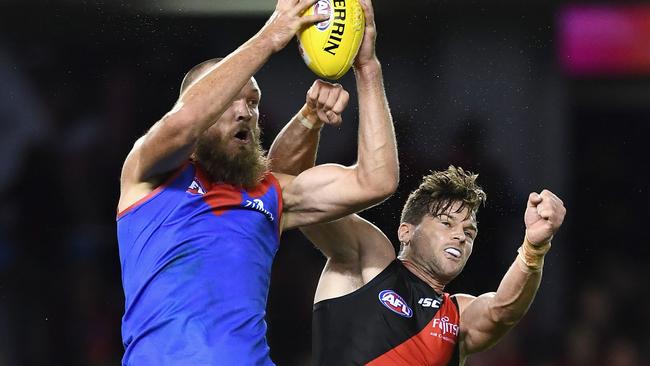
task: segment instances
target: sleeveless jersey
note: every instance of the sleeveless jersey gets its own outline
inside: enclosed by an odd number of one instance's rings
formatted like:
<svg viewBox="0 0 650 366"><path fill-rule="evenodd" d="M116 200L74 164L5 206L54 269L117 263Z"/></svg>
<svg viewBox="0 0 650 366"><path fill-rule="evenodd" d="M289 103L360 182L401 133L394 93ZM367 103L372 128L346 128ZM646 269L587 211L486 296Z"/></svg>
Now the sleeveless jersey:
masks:
<svg viewBox="0 0 650 366"><path fill-rule="evenodd" d="M122 323L122 334L125 350L122 365L272 365L266 340L265 312L272 262L278 248L282 202L280 185L269 172L256 188L248 191L223 183L211 183L199 166L189 161L166 183L118 215L117 226L122 277L126 303Z"/></svg>
<svg viewBox="0 0 650 366"><path fill-rule="evenodd" d="M459 365L458 337L459 333L459 312L456 300L446 293L438 294L426 283L409 271L397 258L390 265L363 287L347 295L318 302L314 305L313 320L313 353L312 366L338 366L361 365L384 366L428 366Z"/></svg>

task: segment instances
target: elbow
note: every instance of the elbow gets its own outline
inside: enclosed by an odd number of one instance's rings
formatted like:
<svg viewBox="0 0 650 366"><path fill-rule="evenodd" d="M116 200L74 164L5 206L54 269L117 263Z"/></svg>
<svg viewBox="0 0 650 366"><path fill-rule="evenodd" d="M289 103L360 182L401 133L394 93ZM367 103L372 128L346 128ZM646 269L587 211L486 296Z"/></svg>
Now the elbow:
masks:
<svg viewBox="0 0 650 366"><path fill-rule="evenodd" d="M372 197L379 202L387 199L395 193L398 187L399 181L399 173L398 169L390 169L383 173L374 177L366 178L366 182L364 185Z"/></svg>
<svg viewBox="0 0 650 366"><path fill-rule="evenodd" d="M383 201L389 198L396 192L398 184L398 180L394 180L394 181L391 180L386 182L376 189L376 193L380 201Z"/></svg>
<svg viewBox="0 0 650 366"><path fill-rule="evenodd" d="M367 184L361 185L365 188L363 190L366 195L366 200L373 205L380 203L392 196L395 192L397 188L397 180L393 181L385 180L387 181L378 181L372 184Z"/></svg>
<svg viewBox="0 0 650 366"><path fill-rule="evenodd" d="M393 195L397 190L399 182L399 163L396 155L392 156L389 155L382 158L373 159L370 164L360 162L356 165L357 175L358 179L365 189L378 199L382 201Z"/></svg>
<svg viewBox="0 0 650 366"><path fill-rule="evenodd" d="M397 190L399 183L399 169L397 168L393 171L392 171L385 185L385 190L386 198L387 198L393 195Z"/></svg>

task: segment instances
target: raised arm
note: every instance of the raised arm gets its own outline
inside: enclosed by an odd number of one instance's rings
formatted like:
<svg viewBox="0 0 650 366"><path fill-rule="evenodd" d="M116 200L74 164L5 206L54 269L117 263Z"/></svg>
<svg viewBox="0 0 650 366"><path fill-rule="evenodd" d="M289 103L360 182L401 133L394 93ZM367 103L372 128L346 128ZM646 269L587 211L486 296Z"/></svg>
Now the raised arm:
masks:
<svg viewBox="0 0 650 366"><path fill-rule="evenodd" d="M300 227L303 233L328 258L315 295L315 302L325 299L344 295L357 289L359 284L363 284L373 278L395 259L395 252L388 238L373 224L355 214L332 222ZM316 82L307 94L305 106L301 110L283 129L276 137L269 152L273 170L282 173L296 175L307 169L313 167L316 155L321 127L324 123L337 124L341 122L340 116L350 95L337 85ZM321 111L320 115L329 115L328 120L323 122L316 111Z"/></svg>
<svg viewBox="0 0 650 366"><path fill-rule="evenodd" d="M125 206L136 198L155 188L167 174L181 166L191 154L195 144L202 133L218 120L247 83L251 82L251 77L268 59L274 53L284 48L300 28L307 24L322 20L327 16L319 15L301 17L302 12L317 1L315 0L278 0L275 11L264 26L258 33L219 63L210 67L182 93L172 109L166 114L141 138L137 141L124 163L121 178L122 193L119 206Z"/></svg>
<svg viewBox="0 0 650 366"><path fill-rule="evenodd" d="M533 301L541 280L544 256L551 246L551 239L562 224L566 211L561 200L550 191L544 190L540 194L534 193L530 194L524 219L526 226L526 236L522 245L519 250L519 254L503 278L496 292L484 294L478 297L474 297L467 295L457 295L461 313L460 322L461 346L461 355L464 357L491 347L524 316Z"/></svg>
<svg viewBox="0 0 650 366"><path fill-rule="evenodd" d="M356 164L350 167L330 164L318 166L308 170L295 177L278 175L283 186L283 194L285 213L283 221L283 229L332 220L362 210L382 201L394 192L398 183L398 163L394 131L391 117L384 91L381 66L376 56L374 47L376 32L373 12L369 1L361 0L365 12L366 22L365 35L354 65L359 107L358 159Z"/></svg>

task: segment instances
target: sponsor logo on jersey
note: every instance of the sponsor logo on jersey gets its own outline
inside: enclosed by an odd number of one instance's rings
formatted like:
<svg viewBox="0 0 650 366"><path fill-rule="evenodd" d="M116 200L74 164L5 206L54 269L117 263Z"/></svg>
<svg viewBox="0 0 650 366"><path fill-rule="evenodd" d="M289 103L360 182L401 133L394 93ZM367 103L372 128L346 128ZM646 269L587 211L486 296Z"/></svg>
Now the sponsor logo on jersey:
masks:
<svg viewBox="0 0 650 366"><path fill-rule="evenodd" d="M433 331L429 334L435 337L442 339L444 341L455 344L456 342L459 331L459 325L451 322L448 316L444 316L440 318L436 317L432 320L432 325Z"/></svg>
<svg viewBox="0 0 650 366"><path fill-rule="evenodd" d="M271 221L274 221L274 217L273 214L264 208L264 203L262 200L258 199L255 199L251 200L246 200L243 207L252 209L262 213Z"/></svg>
<svg viewBox="0 0 650 366"><path fill-rule="evenodd" d="M438 299L432 298L420 298L418 302L421 306L427 308L427 307L434 308L440 308L442 302Z"/></svg>
<svg viewBox="0 0 650 366"><path fill-rule="evenodd" d="M413 314L412 310L400 296L392 290L384 290L379 293L379 300L385 307L398 314L404 317L410 318Z"/></svg>
<svg viewBox="0 0 650 366"><path fill-rule="evenodd" d="M206 193L204 189L198 180L198 179L195 178L190 185L186 191L186 192L197 195L203 195Z"/></svg>

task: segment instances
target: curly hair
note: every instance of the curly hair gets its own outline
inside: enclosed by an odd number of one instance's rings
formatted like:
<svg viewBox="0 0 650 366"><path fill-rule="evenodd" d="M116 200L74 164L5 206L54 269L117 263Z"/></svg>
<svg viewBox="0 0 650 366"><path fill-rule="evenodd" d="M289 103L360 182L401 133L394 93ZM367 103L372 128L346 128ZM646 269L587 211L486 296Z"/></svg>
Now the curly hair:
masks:
<svg viewBox="0 0 650 366"><path fill-rule="evenodd" d="M408 223L415 225L419 224L424 216L428 214L434 217L449 211L454 203L461 202L461 205L456 212L461 212L464 208L469 208L468 212L468 216L477 212L480 205L485 203L486 199L486 195L482 188L476 184L476 179L478 175L450 165L446 171L432 171L431 174L424 176L422 182L419 187L410 194L402 211L401 218L401 222Z"/></svg>

